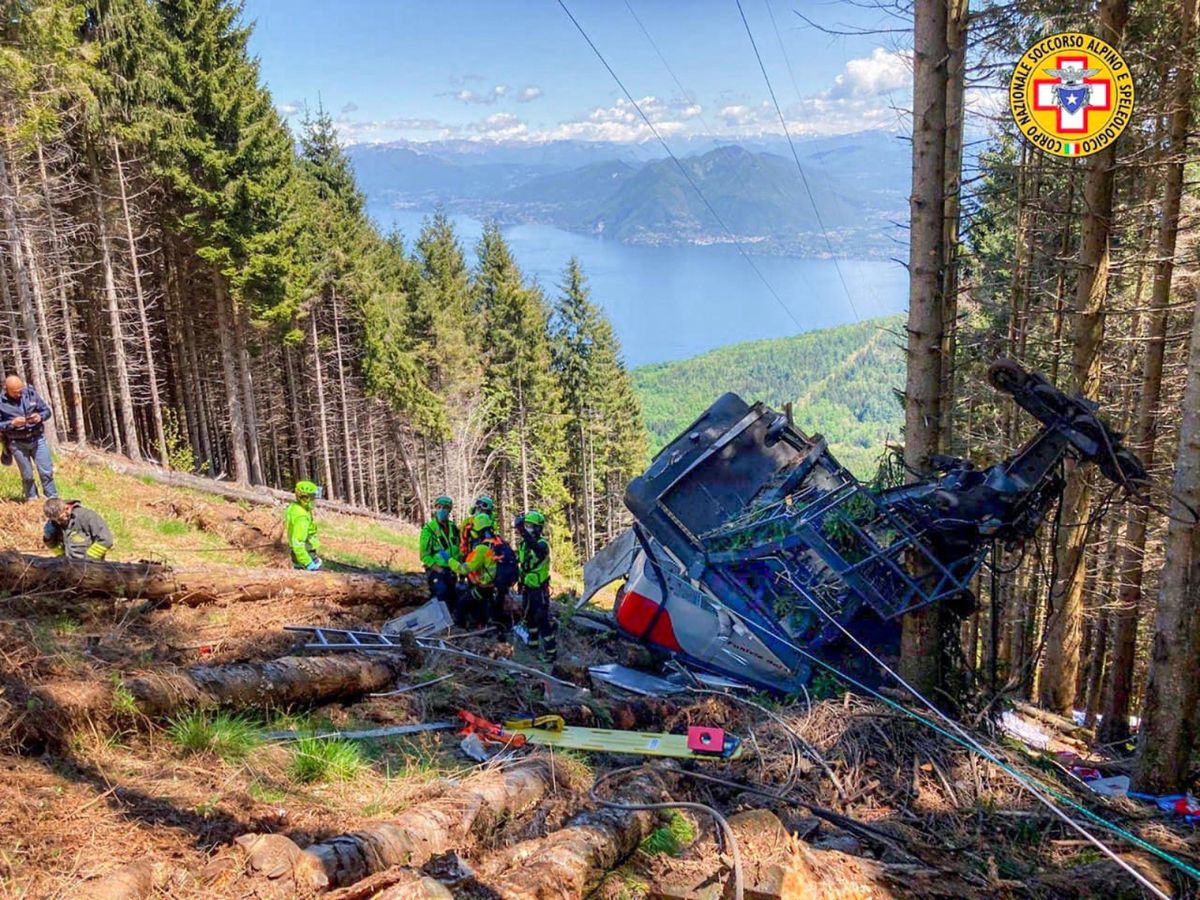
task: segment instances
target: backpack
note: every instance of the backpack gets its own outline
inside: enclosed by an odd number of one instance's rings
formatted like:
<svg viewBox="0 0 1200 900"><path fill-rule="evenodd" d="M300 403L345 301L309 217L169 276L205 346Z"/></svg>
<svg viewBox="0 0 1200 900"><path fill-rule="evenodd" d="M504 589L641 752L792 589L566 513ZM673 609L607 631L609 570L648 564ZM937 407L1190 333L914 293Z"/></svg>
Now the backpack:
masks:
<svg viewBox="0 0 1200 900"><path fill-rule="evenodd" d="M517 582L519 574L518 564L516 554L508 543L499 538L494 538L492 544L492 553L497 563L495 582L511 585Z"/></svg>

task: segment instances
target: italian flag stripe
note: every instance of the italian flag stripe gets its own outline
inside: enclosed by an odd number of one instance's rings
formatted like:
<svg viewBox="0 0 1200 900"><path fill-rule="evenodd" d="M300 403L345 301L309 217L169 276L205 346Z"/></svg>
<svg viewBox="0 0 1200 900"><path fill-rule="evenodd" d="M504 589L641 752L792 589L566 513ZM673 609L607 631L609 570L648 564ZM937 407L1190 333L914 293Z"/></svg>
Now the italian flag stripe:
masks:
<svg viewBox="0 0 1200 900"><path fill-rule="evenodd" d="M1080 143L1070 143L1064 142L1062 145L1062 154L1066 156L1072 156L1080 154Z"/></svg>

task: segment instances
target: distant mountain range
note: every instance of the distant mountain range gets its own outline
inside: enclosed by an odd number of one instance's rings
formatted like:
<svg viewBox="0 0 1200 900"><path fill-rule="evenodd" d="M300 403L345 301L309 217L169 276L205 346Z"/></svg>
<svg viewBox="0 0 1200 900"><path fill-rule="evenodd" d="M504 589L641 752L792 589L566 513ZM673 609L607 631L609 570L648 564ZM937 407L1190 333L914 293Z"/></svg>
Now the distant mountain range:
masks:
<svg viewBox="0 0 1200 900"><path fill-rule="evenodd" d="M904 325L903 316L893 316L776 339L731 344L689 359L643 366L633 370L634 386L642 406L652 452L656 452L693 422L719 395L732 390L749 402L763 401L779 410L785 402L793 402L795 423L808 434L823 433L836 457L860 478L871 478L887 441L899 441L904 411L895 394L904 384L905 361L901 343Z"/></svg>
<svg viewBox="0 0 1200 900"><path fill-rule="evenodd" d="M541 222L576 232L596 234L629 243L658 245L728 243L727 229L758 252L815 257L829 255L864 258L894 255L899 223L906 219L910 166L910 147L891 134L868 133L799 142L796 149L812 195L811 201L786 143L771 138L737 145L717 144L709 139L681 142L683 171L655 145L564 141L534 144L459 141L357 145L350 148L359 183L373 201L399 206L425 208L440 205L452 211L495 218L502 223ZM820 224L828 231L828 246Z"/></svg>

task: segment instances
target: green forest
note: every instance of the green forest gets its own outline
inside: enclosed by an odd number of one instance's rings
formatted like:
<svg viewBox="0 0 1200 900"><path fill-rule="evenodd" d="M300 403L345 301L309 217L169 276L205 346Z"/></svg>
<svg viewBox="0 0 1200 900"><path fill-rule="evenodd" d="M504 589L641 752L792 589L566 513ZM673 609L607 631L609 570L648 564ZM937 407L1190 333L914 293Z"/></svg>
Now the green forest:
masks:
<svg viewBox="0 0 1200 900"><path fill-rule="evenodd" d="M577 261L564 259L562 281L548 293L524 278L499 229L489 224L479 242L473 267L446 217L433 214L417 235L381 234L364 213L364 201L330 116L317 107L294 135L281 118L247 48L249 27L229 0L106 0L100 4L55 0L41 4L5 3L0 28L0 191L4 246L0 259L0 365L27 378L52 403L54 437L233 481L286 487L299 478L320 481L327 497L420 520L442 492L465 504L482 492L494 495L503 518L540 506L555 524L556 560L566 572L616 532L622 488L645 457L642 425L616 337L595 303Z"/></svg>
<svg viewBox="0 0 1200 900"><path fill-rule="evenodd" d="M805 433L825 435L835 456L861 478L872 476L888 442L899 442L904 410L898 392L904 382L905 363L902 342L903 317L894 316L777 339L754 341L723 347L687 360L642 366L633 371L634 388L641 402L652 451L656 452L684 429L720 394L731 390L750 402L762 401L777 409L791 401L794 420Z"/></svg>

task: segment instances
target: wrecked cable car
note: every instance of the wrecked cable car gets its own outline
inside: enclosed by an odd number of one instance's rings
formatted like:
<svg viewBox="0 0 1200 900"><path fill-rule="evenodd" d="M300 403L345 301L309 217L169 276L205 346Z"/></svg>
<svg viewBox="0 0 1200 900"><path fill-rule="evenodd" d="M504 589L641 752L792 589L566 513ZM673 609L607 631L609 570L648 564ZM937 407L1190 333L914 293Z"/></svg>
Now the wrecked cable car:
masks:
<svg viewBox="0 0 1200 900"><path fill-rule="evenodd" d="M1012 547L1033 536L1064 489L1063 461L1095 464L1106 478L1135 495L1147 479L1143 464L1097 414L1098 404L1061 391L1042 376L1003 358L989 368L989 382L1042 424L1036 434L1011 457L980 470L966 459L943 456L932 459L933 475L884 489L860 482L834 458L821 435L806 436L783 415L760 403L748 404L734 393L725 394L655 457L648 469L630 483L623 498L636 523L586 564L584 602L605 585L624 577L612 614L626 636L691 666L776 692L793 692L810 679L814 658L836 661L843 655L846 631L879 652L896 651L902 615L935 602L970 610L974 600L970 585L994 543Z"/></svg>

